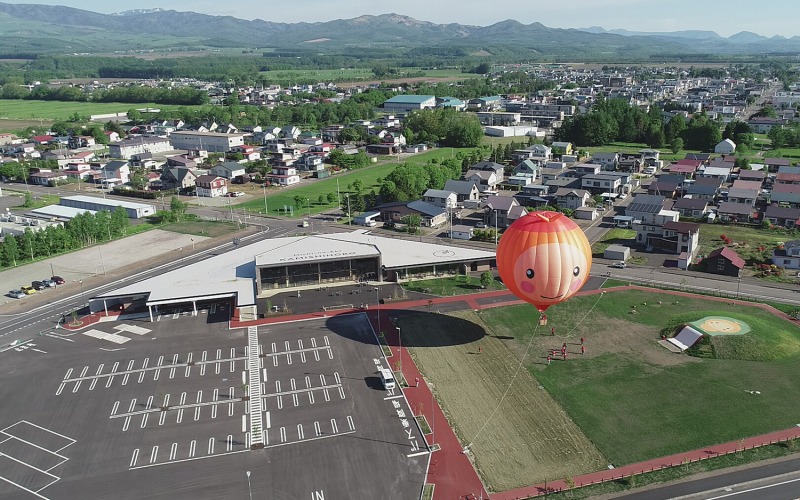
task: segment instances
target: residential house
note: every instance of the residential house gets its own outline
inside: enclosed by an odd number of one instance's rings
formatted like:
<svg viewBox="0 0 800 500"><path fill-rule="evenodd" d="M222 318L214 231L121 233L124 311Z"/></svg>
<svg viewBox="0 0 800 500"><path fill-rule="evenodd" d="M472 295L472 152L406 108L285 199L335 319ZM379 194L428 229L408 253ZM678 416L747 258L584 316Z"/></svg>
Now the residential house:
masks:
<svg viewBox="0 0 800 500"><path fill-rule="evenodd" d="M649 234L645 246L675 254L680 254L685 253L690 258L695 255L699 242L700 223L680 222L676 221L666 221L661 228L660 234L657 232Z"/></svg>
<svg viewBox="0 0 800 500"><path fill-rule="evenodd" d="M537 162L528 159L523 161L515 166L513 171L513 175L527 174L532 176L533 181L535 181L541 165Z"/></svg>
<svg viewBox="0 0 800 500"><path fill-rule="evenodd" d="M704 163L709 161L710 157L711 157L711 153L688 153L685 155L685 159L692 160L698 160Z"/></svg>
<svg viewBox="0 0 800 500"><path fill-rule="evenodd" d="M673 175L680 175L687 179L691 179L694 178L697 171L701 163L701 162L694 160L679 160L678 162L668 165L664 170Z"/></svg>
<svg viewBox="0 0 800 500"><path fill-rule="evenodd" d="M782 118L756 117L748 120L748 126L749 124L754 133L766 134L773 128L776 126L781 126L785 124L786 120Z"/></svg>
<svg viewBox="0 0 800 500"><path fill-rule="evenodd" d="M715 145L714 152L718 154L731 154L735 153L737 145L730 139L724 139Z"/></svg>
<svg viewBox="0 0 800 500"><path fill-rule="evenodd" d="M597 152L592 155L591 159L591 163L597 164L601 165L602 170L614 171L616 170L620 160L620 154L613 152L608 153L606 152Z"/></svg>
<svg viewBox="0 0 800 500"><path fill-rule="evenodd" d="M780 171L776 174L774 182L777 184L800 184L800 173Z"/></svg>
<svg viewBox="0 0 800 500"><path fill-rule="evenodd" d="M111 182L115 184L127 184L130 180L130 166L128 162L123 160L115 160L109 162L101 167L100 170L102 177L102 182L107 185Z"/></svg>
<svg viewBox="0 0 800 500"><path fill-rule="evenodd" d="M672 210L678 211L681 217L701 218L708 210L708 200L697 198L688 198L684 197L676 200L672 207Z"/></svg>
<svg viewBox="0 0 800 500"><path fill-rule="evenodd" d="M68 141L68 147L71 149L77 149L82 148L91 147L96 145L96 139L92 136L71 136Z"/></svg>
<svg viewBox="0 0 800 500"><path fill-rule="evenodd" d="M176 167L193 168L198 165L195 159L187 157L186 155L178 155L167 158L167 167Z"/></svg>
<svg viewBox="0 0 800 500"><path fill-rule="evenodd" d="M559 156L563 154L570 155L573 153L573 144L570 142L553 142L550 146L558 152L557 155Z"/></svg>
<svg viewBox="0 0 800 500"><path fill-rule="evenodd" d="M786 269L800 269L800 240L792 240L784 243L783 248L779 247L773 250L772 263Z"/></svg>
<svg viewBox="0 0 800 500"><path fill-rule="evenodd" d="M534 144L526 148L526 149L532 152L532 158L541 160L548 161L552 160L552 148L548 146L541 144Z"/></svg>
<svg viewBox="0 0 800 500"><path fill-rule="evenodd" d="M485 222L489 227L506 228L519 218L527 214L527 210L519 204L515 198L506 196L499 196L496 195L487 197L485 201L486 205L485 212Z"/></svg>
<svg viewBox="0 0 800 500"><path fill-rule="evenodd" d="M454 192L445 190L429 189L422 195L422 200L440 208L451 209L456 207L458 195Z"/></svg>
<svg viewBox="0 0 800 500"><path fill-rule="evenodd" d="M284 166L274 165L270 174L266 174L266 181L273 185L286 186L296 184L300 182L300 178L295 167L293 166Z"/></svg>
<svg viewBox="0 0 800 500"><path fill-rule="evenodd" d="M498 184L504 181L504 166L495 162L489 161L482 161L471 166L470 166L468 170L472 170L487 171L495 173Z"/></svg>
<svg viewBox="0 0 800 500"><path fill-rule="evenodd" d="M535 208L541 206L551 204L551 197L548 193L550 187L538 184L532 184L522 187L518 193L514 194L514 197L522 206Z"/></svg>
<svg viewBox="0 0 800 500"><path fill-rule="evenodd" d="M791 160L784 158L764 158L762 163L766 166L768 173L777 173L781 167L787 167L792 165Z"/></svg>
<svg viewBox="0 0 800 500"><path fill-rule="evenodd" d="M222 177L229 180L244 176L246 172L245 166L239 163L230 161L225 161L209 169L208 174Z"/></svg>
<svg viewBox="0 0 800 500"><path fill-rule="evenodd" d="M600 174L602 167L601 165L592 163L582 163L580 164L576 164L571 167L569 171L574 173L576 177L581 177L585 175L593 175ZM564 169L565 165L560 167L560 169Z"/></svg>
<svg viewBox="0 0 800 500"><path fill-rule="evenodd" d="M474 235L474 226L468 225L459 224L455 225L452 225L450 229L450 237L454 239L465 240L470 240Z"/></svg>
<svg viewBox="0 0 800 500"><path fill-rule="evenodd" d="M463 203L466 201L477 201L480 197L480 192L474 181L461 181L451 179L444 182L444 191L451 191L455 193L457 198L457 203Z"/></svg>
<svg viewBox="0 0 800 500"><path fill-rule="evenodd" d="M727 167L707 166L698 173L697 178L703 177L706 178L716 178L720 179L724 182L728 182L730 178L731 168Z"/></svg>
<svg viewBox="0 0 800 500"><path fill-rule="evenodd" d="M413 214L420 216L422 226L429 227L437 227L447 222L448 211L421 200L407 202L396 202L383 204L374 208L381 213L380 220L402 223L406 217Z"/></svg>
<svg viewBox="0 0 800 500"><path fill-rule="evenodd" d="M668 208L672 208L672 202L659 195L651 195L639 194L634 196L629 205L625 209L625 216L633 217L633 221L652 226L657 225L662 225L665 219L657 217ZM679 213L675 212L674 218L669 220L678 220ZM639 238L639 243L643 242L643 238Z"/></svg>
<svg viewBox="0 0 800 500"><path fill-rule="evenodd" d="M800 227L800 208L781 207L776 204L772 204L765 208L764 219L773 225L790 229L797 227Z"/></svg>
<svg viewBox="0 0 800 500"><path fill-rule="evenodd" d="M238 153L242 154L244 160L249 161L257 161L261 159L261 152L251 145L239 145L241 146L236 146L231 149L231 153Z"/></svg>
<svg viewBox="0 0 800 500"><path fill-rule="evenodd" d="M53 141L54 137L51 135L40 135L29 138L31 139L29 140L37 146L45 146L49 144Z"/></svg>
<svg viewBox="0 0 800 500"><path fill-rule="evenodd" d="M197 175L191 168L185 167L167 167L161 175L161 188L165 190L177 189L178 190L185 190L194 187Z"/></svg>
<svg viewBox="0 0 800 500"><path fill-rule="evenodd" d="M214 175L205 174L197 177L195 181L197 197L218 197L225 196L228 191L228 179Z"/></svg>
<svg viewBox="0 0 800 500"><path fill-rule="evenodd" d="M763 183L766 178L766 173L762 170L740 170L739 175L739 180L756 181Z"/></svg>
<svg viewBox="0 0 800 500"><path fill-rule="evenodd" d="M770 196L770 202L785 206L797 207L800 206L800 185L792 184L774 184Z"/></svg>
<svg viewBox="0 0 800 500"><path fill-rule="evenodd" d="M152 153L139 153L131 156L129 163L132 167L143 168L146 170L154 170L157 166L157 162L153 158Z"/></svg>
<svg viewBox="0 0 800 500"><path fill-rule="evenodd" d="M719 218L720 222L749 223L757 222L760 215L758 211L750 203L739 203L727 201L720 203L717 214Z"/></svg>
<svg viewBox="0 0 800 500"><path fill-rule="evenodd" d="M108 142L117 142L121 139L120 134L114 131L105 131L104 133L106 137Z"/></svg>
<svg viewBox="0 0 800 500"><path fill-rule="evenodd" d="M746 203L755 206L755 202L759 195L761 190L761 183L757 181L735 180L729 191L727 201L737 203Z"/></svg>
<svg viewBox="0 0 800 500"><path fill-rule="evenodd" d="M582 189L561 188L556 191L555 196L556 205L561 209L567 209L574 210L586 206L591 199L591 195L589 191Z"/></svg>
<svg viewBox="0 0 800 500"><path fill-rule="evenodd" d="M622 191L623 180L619 176L607 175L604 172L599 174L591 174L580 177L581 187L585 190L587 190L593 194L602 194L606 193L613 194L620 194Z"/></svg>
<svg viewBox="0 0 800 500"><path fill-rule="evenodd" d="M67 173L64 171L49 171L43 170L36 173L31 173L29 176L30 183L35 185L54 186L67 181L68 177Z"/></svg>
<svg viewBox="0 0 800 500"><path fill-rule="evenodd" d="M684 196L691 196L692 198L701 199L711 202L715 200L719 193L722 185L722 179L713 177L701 177L696 179L690 184L685 187L684 192Z"/></svg>
<svg viewBox="0 0 800 500"><path fill-rule="evenodd" d="M325 165L322 157L318 155L314 154L305 154L300 156L297 160L294 165L298 170L315 172L325 169Z"/></svg>
<svg viewBox="0 0 800 500"><path fill-rule="evenodd" d="M655 195L661 195L671 199L673 199L680 196L682 192L684 177L680 175L666 174L658 177L651 181L648 187L648 194Z"/></svg>
<svg viewBox="0 0 800 500"><path fill-rule="evenodd" d="M738 277L745 265L745 260L740 257L735 251L727 247L721 247L710 252L708 256L703 259L702 263L705 267L705 271L709 273Z"/></svg>
<svg viewBox="0 0 800 500"><path fill-rule="evenodd" d="M488 191L494 191L496 188L499 181L497 179L496 173L492 171L476 170L468 170L463 177L464 180L473 182L477 185L480 192Z"/></svg>

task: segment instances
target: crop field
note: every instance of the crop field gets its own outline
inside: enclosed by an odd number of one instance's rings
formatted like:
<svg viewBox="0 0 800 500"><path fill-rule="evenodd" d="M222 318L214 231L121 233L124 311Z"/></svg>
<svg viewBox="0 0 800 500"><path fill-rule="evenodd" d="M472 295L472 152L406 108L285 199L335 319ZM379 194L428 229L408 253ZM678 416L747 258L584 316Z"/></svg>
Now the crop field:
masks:
<svg viewBox="0 0 800 500"><path fill-rule="evenodd" d="M759 309L722 302L636 290L578 297L548 309L549 327L536 327L536 311L530 306L511 306L481 311L480 316L489 334L502 339L519 358L531 343L526 365L530 373L551 395L612 464L621 465L790 427L796 424L800 403L787 395L793 392L800 373L800 328ZM743 336L714 338L717 359L706 359L671 353L657 344L661 329L669 322L692 321L708 315L728 316L748 323L754 330ZM568 359L564 362L558 355L549 367L542 359L548 349L559 349L563 341L567 343ZM586 337L586 354L580 354L580 337ZM556 337L549 336L550 325L556 328Z"/></svg>
<svg viewBox="0 0 800 500"><path fill-rule="evenodd" d="M165 106L153 103L100 103L78 102L44 101L26 100L0 100L0 119L21 120L49 120L54 121L65 120L77 112L80 115L85 116L118 112L125 112L131 109L154 108L163 109L177 106Z"/></svg>
<svg viewBox="0 0 800 500"><path fill-rule="evenodd" d="M487 335L478 317L471 311L448 315L416 314L404 317L398 322L403 332L403 342L410 347L411 354L424 374L433 384L435 394L462 443L470 443L475 463L487 487L493 491L501 491L546 480L558 479L604 467L605 460L595 447L548 393L541 389L530 373L522 368L514 379L519 361L500 338ZM495 413L495 408L513 379L513 385Z"/></svg>

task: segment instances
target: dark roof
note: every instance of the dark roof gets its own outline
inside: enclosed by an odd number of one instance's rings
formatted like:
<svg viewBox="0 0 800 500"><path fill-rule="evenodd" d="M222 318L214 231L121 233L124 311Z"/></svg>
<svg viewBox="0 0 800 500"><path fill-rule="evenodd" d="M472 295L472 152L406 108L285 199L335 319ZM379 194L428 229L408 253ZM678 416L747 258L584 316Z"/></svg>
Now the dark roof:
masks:
<svg viewBox="0 0 800 500"><path fill-rule="evenodd" d="M709 153L687 153L685 157L685 159L706 161L710 158L711 154Z"/></svg>
<svg viewBox="0 0 800 500"><path fill-rule="evenodd" d="M787 166L791 166L791 160L784 158L764 158L763 163L768 165Z"/></svg>
<svg viewBox="0 0 800 500"><path fill-rule="evenodd" d="M629 210L634 212L653 213L657 213L662 210L665 198L659 195L650 195L640 194L635 196L627 208L626 212Z"/></svg>
<svg viewBox="0 0 800 500"><path fill-rule="evenodd" d="M474 181L460 180L447 180L443 189L445 190L454 192L458 194L467 195L471 193L473 188L476 184Z"/></svg>
<svg viewBox="0 0 800 500"><path fill-rule="evenodd" d="M751 204L745 203L726 202L722 202L719 207L718 212L721 213L737 215L751 215L755 210Z"/></svg>
<svg viewBox="0 0 800 500"><path fill-rule="evenodd" d="M407 207L429 217L434 217L441 214L446 213L446 210L429 203L422 201L418 200L407 203Z"/></svg>
<svg viewBox="0 0 800 500"><path fill-rule="evenodd" d="M731 264L740 269L742 269L745 265L745 260L740 257L736 252L731 249L727 247L724 247L711 251L706 258L722 257L728 260Z"/></svg>
<svg viewBox="0 0 800 500"><path fill-rule="evenodd" d="M765 213L765 217L769 218L788 219L793 219L795 220L800 219L800 208L781 207L776 205L771 205L766 208Z"/></svg>
<svg viewBox="0 0 800 500"><path fill-rule="evenodd" d="M512 197L494 195L486 198L485 203L488 208L492 210L497 210L508 211L514 206L518 204L516 200Z"/></svg>
<svg viewBox="0 0 800 500"><path fill-rule="evenodd" d="M760 170L756 171L757 170L740 170L739 175L739 179L746 180L762 180L766 178L766 173Z"/></svg>
<svg viewBox="0 0 800 500"><path fill-rule="evenodd" d="M708 204L707 200L691 198L679 198L673 205L673 209L677 210L682 209L697 210L706 208Z"/></svg>
<svg viewBox="0 0 800 500"><path fill-rule="evenodd" d="M679 233L685 234L694 233L698 233L700 228L700 224L688 222L668 221L663 226L664 229L675 231Z"/></svg>
<svg viewBox="0 0 800 500"><path fill-rule="evenodd" d="M504 166L495 162L487 161L482 161L476 164L469 167L469 170L479 170L502 171L504 168Z"/></svg>

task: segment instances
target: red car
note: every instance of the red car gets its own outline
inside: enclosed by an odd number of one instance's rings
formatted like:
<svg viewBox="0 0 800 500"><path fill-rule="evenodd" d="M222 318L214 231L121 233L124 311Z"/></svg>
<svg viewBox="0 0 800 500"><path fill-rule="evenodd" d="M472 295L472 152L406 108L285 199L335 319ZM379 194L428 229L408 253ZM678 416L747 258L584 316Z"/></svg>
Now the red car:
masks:
<svg viewBox="0 0 800 500"><path fill-rule="evenodd" d="M65 281L62 277L58 276L52 276L50 279L54 282L59 285L61 285L65 283Z"/></svg>

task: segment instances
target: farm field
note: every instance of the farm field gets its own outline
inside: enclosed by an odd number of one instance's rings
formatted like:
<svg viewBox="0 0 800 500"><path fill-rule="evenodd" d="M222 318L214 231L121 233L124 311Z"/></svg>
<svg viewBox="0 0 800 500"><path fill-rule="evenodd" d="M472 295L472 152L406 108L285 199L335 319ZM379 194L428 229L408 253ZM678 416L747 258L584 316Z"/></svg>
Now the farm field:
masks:
<svg viewBox="0 0 800 500"><path fill-rule="evenodd" d="M332 209L338 208L337 202L328 203L327 199L321 205L318 200L320 195L326 197L328 193L336 194L338 182L341 199L345 200L345 195L348 191L348 185L357 179L362 181L364 192L379 188L378 179L384 177L396 168L398 164L396 159L392 157L384 157L375 164L364 168L335 175L323 180L315 180L309 183L295 187L287 188L270 188L267 192L267 204L271 215L276 216L283 215L282 210L284 205L288 207L295 205L295 195L310 200L310 214L317 214ZM425 164L432 159L442 159L449 158L459 151L471 151L473 148L440 148L401 158L401 163ZM264 200L262 196L234 206L238 208L245 208L257 213L264 213ZM309 211L305 204L300 208L294 207L295 217L307 216Z"/></svg>
<svg viewBox="0 0 800 500"><path fill-rule="evenodd" d="M65 120L75 113L83 116L119 112L125 112L131 109L155 108L159 109L176 108L177 106L166 106L153 103L102 103L20 100L0 100L0 119L19 120L50 120L54 121Z"/></svg>
<svg viewBox="0 0 800 500"><path fill-rule="evenodd" d="M789 427L796 424L800 403L787 398L800 374L800 328L759 309L694 297L688 298L638 290L613 292L576 298L548 309L549 327L536 327L536 311L530 306L511 306L481 311L480 316L489 334L499 336L519 358L532 343L526 365L532 375L552 396L612 464L621 465ZM747 322L754 331L739 338L727 337L714 338L718 359L705 359L671 353L655 342L668 321L692 321L708 315L728 316ZM563 341L568 345L568 361L554 360L550 366L541 360L547 349L559 348ZM580 337L586 337L587 354L580 355ZM555 338L540 329L556 327ZM635 304L637 313L630 313Z"/></svg>
<svg viewBox="0 0 800 500"><path fill-rule="evenodd" d="M402 317L397 324L402 328L404 345L410 346L410 352L427 379L433 383L434 392L462 443L470 444L476 466L488 488L493 491L501 491L546 480L557 479L605 467L606 460L547 392L540 389L535 379L522 368L514 379L519 361L501 339L487 335L476 314L469 311L443 315L418 313ZM496 413L495 408L512 380L511 388Z"/></svg>

